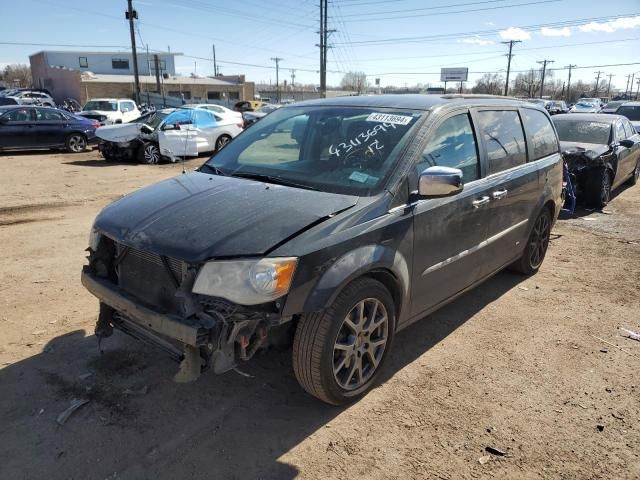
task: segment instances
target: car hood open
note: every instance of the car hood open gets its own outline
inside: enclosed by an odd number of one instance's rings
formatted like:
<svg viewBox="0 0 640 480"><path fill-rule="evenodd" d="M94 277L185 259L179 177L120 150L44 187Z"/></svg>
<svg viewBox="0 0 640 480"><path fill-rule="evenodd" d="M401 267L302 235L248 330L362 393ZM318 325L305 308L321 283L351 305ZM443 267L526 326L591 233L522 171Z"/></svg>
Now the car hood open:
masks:
<svg viewBox="0 0 640 480"><path fill-rule="evenodd" d="M97 217L94 228L113 239L134 248L197 263L210 258L247 256L264 254L276 246L336 213L354 206L359 197L307 190L238 178L193 172L158 183L130 194L106 207Z"/></svg>

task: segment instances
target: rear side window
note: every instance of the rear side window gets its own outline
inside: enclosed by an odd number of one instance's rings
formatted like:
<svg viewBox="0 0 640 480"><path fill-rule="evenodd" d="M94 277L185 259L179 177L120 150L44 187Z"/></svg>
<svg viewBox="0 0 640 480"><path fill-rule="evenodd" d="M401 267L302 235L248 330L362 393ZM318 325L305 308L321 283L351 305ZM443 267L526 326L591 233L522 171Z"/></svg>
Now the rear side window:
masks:
<svg viewBox="0 0 640 480"><path fill-rule="evenodd" d="M521 165L526 163L526 149L524 135L520 118L517 111L503 110L505 111L479 111L477 115L479 124L479 129L482 135L487 150L488 170L489 175Z"/></svg>
<svg viewBox="0 0 640 480"><path fill-rule="evenodd" d="M539 111L526 108L522 110L530 142L530 152L531 160L537 160L557 152L559 150L557 138L554 130L548 117L543 113Z"/></svg>
<svg viewBox="0 0 640 480"><path fill-rule="evenodd" d="M627 134L624 129L623 124L620 120L616 124L615 128L617 140L623 140L627 138Z"/></svg>
<svg viewBox="0 0 640 480"><path fill-rule="evenodd" d="M37 109L37 121L62 121L66 120L65 116L60 112L53 110Z"/></svg>
<svg viewBox="0 0 640 480"><path fill-rule="evenodd" d="M626 119L622 121L621 121L627 134L627 138L630 138L637 133L635 129L631 123L627 120Z"/></svg>
<svg viewBox="0 0 640 480"><path fill-rule="evenodd" d="M2 116L3 118L7 118L8 121L17 122L26 122L35 120L35 113L33 109L26 109L22 108L24 109L19 109L13 110L9 112Z"/></svg>
<svg viewBox="0 0 640 480"><path fill-rule="evenodd" d="M463 173L463 181L469 182L479 178L478 158L475 138L468 113L447 118L435 131L428 143L417 166L418 175L427 168L433 166L443 166L460 169Z"/></svg>

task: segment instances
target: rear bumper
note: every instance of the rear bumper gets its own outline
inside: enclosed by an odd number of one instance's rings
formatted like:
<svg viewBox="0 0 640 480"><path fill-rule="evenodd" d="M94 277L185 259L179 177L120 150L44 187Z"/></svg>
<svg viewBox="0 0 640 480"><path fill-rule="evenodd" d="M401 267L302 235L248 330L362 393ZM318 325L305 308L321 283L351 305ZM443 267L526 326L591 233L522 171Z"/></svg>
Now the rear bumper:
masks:
<svg viewBox="0 0 640 480"><path fill-rule="evenodd" d="M195 347L199 346L198 336L201 331L201 327L197 325L189 325L185 320L173 315L160 313L140 304L136 299L115 285L92 274L87 267L84 267L81 276L81 281L85 288L102 302L124 315L131 321L141 327L191 346Z"/></svg>

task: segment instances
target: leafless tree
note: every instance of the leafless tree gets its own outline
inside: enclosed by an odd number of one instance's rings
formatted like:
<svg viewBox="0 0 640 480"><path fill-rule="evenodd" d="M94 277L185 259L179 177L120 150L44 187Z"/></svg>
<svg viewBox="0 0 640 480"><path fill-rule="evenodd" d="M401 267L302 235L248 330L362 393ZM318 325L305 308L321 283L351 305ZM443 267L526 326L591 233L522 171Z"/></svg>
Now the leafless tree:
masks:
<svg viewBox="0 0 640 480"><path fill-rule="evenodd" d="M504 79L501 75L494 73L487 73L477 80L476 79L476 84L472 89L472 93L483 94L500 95L504 90Z"/></svg>
<svg viewBox="0 0 640 480"><path fill-rule="evenodd" d="M343 77L340 84L342 89L347 90L353 90L358 92L359 94L366 90L367 86L367 78L365 72L360 72L348 71Z"/></svg>
<svg viewBox="0 0 640 480"><path fill-rule="evenodd" d="M9 85L19 87L26 87L32 85L32 79L30 67L27 65L14 64L5 66L1 74L1 79Z"/></svg>

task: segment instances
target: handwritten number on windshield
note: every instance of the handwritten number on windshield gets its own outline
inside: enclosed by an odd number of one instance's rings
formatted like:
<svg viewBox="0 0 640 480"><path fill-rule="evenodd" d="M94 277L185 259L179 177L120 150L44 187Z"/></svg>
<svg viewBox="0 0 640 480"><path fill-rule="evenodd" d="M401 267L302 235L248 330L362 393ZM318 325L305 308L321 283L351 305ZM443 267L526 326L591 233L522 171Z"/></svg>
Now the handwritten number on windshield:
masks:
<svg viewBox="0 0 640 480"><path fill-rule="evenodd" d="M352 149L368 142L370 138L376 136L379 131L383 131L386 132L390 128L396 129L395 124L381 123L372 128L358 134L346 143L343 142L339 143L337 147L333 144L329 147L329 154L340 158L340 153L348 154ZM370 144L366 145L370 151L374 145L376 150L380 150L385 147L379 144L378 140L376 140Z"/></svg>

